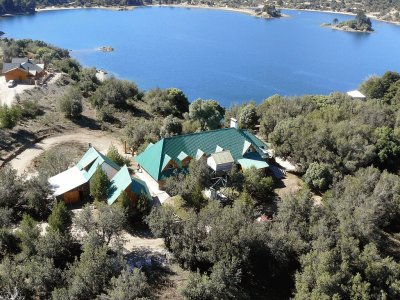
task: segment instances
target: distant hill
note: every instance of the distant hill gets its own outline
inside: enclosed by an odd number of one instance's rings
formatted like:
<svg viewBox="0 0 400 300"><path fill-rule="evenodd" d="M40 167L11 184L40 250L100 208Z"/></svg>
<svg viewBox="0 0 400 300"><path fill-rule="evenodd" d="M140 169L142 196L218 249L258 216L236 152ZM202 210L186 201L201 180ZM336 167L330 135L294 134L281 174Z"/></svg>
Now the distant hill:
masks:
<svg viewBox="0 0 400 300"><path fill-rule="evenodd" d="M128 6L143 5L143 2L140 0L80 0L76 1L66 0L0 0L0 15L9 14L32 13L36 10L34 9L39 7L54 6L65 6L69 5L78 6Z"/></svg>
<svg viewBox="0 0 400 300"><path fill-rule="evenodd" d="M29 13L34 12L35 8L49 6L63 6L67 5L82 6L129 6L155 4L181 4L185 3L195 5L223 6L234 7L258 7L266 5L274 5L278 7L304 9L327 10L331 11L356 13L361 10L378 18L383 20L400 22L400 0L306 0L308 1L300 0L210 0L206 1L202 0L190 0L186 1L182 0L80 0L76 1L70 0L0 0L0 14L25 13Z"/></svg>

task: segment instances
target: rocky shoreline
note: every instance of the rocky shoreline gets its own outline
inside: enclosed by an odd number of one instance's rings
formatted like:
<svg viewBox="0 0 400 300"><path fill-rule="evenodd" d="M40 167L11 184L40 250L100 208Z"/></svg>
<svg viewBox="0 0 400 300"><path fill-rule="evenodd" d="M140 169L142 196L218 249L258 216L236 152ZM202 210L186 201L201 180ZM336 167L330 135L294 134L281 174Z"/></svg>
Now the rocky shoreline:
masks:
<svg viewBox="0 0 400 300"><path fill-rule="evenodd" d="M348 32L363 33L372 33L375 31L373 30L357 30L352 28L348 26L343 26L341 27L337 25L335 25L328 23L324 23L320 25L322 26L320 27L324 27L329 28L336 30Z"/></svg>

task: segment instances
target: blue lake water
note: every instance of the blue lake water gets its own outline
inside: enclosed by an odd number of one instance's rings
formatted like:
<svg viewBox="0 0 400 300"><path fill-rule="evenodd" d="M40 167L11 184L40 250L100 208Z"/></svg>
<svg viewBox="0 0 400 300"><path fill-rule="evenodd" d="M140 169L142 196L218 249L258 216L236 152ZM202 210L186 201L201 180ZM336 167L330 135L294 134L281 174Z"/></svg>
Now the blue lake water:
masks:
<svg viewBox="0 0 400 300"><path fill-rule="evenodd" d="M217 10L162 7L145 7L129 11L117 11L94 9L68 10L43 12L34 15L0 18L0 28L8 37L40 39L61 47L73 50L71 54L85 66L95 66L109 71L119 77L135 81L139 87L146 90L153 87L179 87L193 100L199 97L216 99L226 106L248 100L259 101L275 93L284 95L327 94L334 91L346 91L357 88L360 82L372 74L382 75L387 70L400 71L400 26L373 21L376 32L371 34L349 33L320 27L321 23L330 22L336 17L341 21L354 17L326 13L284 10L290 17L271 20L266 20L239 13ZM104 45L112 46L116 51L109 53L98 52L93 49Z"/></svg>

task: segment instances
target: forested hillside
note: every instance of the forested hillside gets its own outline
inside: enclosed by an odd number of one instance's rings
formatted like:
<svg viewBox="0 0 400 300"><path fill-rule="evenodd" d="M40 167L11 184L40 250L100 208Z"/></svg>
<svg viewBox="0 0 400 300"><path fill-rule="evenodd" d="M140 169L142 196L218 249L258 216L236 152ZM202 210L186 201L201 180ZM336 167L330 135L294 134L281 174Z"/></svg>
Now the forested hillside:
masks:
<svg viewBox="0 0 400 300"><path fill-rule="evenodd" d="M134 83L113 78L99 81L95 69L84 69L63 50L37 41L3 39L0 44L6 58L29 53L37 60L44 61L65 74L54 86L32 90L10 108L0 108L0 154L10 151L15 143L12 139L18 131L29 139L33 124L49 128L56 126L60 129L90 126L91 134L100 131L113 131L135 151L141 152L150 143L167 136L219 128L223 119L237 118L241 128L251 129L260 124L260 135L269 142L277 155L287 159L297 166L296 178L305 180L298 190L284 197L277 195L283 183L253 168L242 172L234 168L226 177L230 201L224 204L204 198L202 191L210 185L213 175L204 160L192 160L187 172L178 173L166 180L165 188L172 197L161 206L150 208L143 199L136 207L128 206L124 194L111 207L105 203L101 168L97 173L98 182L90 186L92 196L87 204L73 215L62 202L53 201L46 179L68 168L80 153L71 144L50 150L36 160L32 176L21 175L6 165L0 169L0 298L13 299L211 299L400 299L400 73L388 72L381 77L372 77L360 85L360 90L368 97L364 102L340 93L294 97L272 96L259 104L249 103L224 109L214 100L198 99L190 103L182 91L172 88L141 91ZM162 238L172 260L165 266L143 266L132 271L132 260L140 253L123 251L123 230L130 231L148 226L154 236ZM179 267L187 275L175 285L169 281ZM106 155L116 162L125 160L111 149ZM166 297L159 292L169 286L174 296Z"/></svg>
<svg viewBox="0 0 400 300"><path fill-rule="evenodd" d="M141 5L143 4L141 0L80 0L76 1L66 0L10 0L0 0L0 14L30 13L34 12L36 8L40 7L53 6L63 6L67 5L82 6L128 6Z"/></svg>
<svg viewBox="0 0 400 300"><path fill-rule="evenodd" d="M212 0L208 1L200 0L191 0L187 1L181 0L80 0L76 1L68 0L0 0L0 14L15 13L30 13L34 11L35 7L56 6L63 6L67 5L80 6L115 6L159 4L181 4L185 3L191 5L223 6L234 7L256 7L268 4L283 8L313 9L320 10L326 10L342 12L350 12L355 13L360 10L373 14L377 18L390 21L400 21L400 0L344 0L340 1L320 0L311 0L307 1L301 0Z"/></svg>

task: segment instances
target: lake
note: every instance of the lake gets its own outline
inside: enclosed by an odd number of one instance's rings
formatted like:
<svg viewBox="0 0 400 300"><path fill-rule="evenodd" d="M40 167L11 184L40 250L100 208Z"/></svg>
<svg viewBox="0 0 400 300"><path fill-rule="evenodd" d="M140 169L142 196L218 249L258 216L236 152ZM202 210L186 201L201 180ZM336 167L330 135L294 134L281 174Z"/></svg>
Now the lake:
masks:
<svg viewBox="0 0 400 300"><path fill-rule="evenodd" d="M291 17L269 20L261 19L244 14L220 10L161 7L144 7L128 11L119 11L94 9L65 10L41 12L34 15L0 18L0 29L10 37L39 39L72 50L71 54L85 66L94 66L108 71L118 77L135 81L141 89L176 87L182 89L192 101L198 97L216 99L226 106L249 100L259 101L276 93L283 95L326 94L335 91L346 91L357 88L362 81L372 74L382 75L387 70L400 71L400 26L374 21L375 33L350 33L320 27L321 23L330 22L336 17L341 21L354 17L350 16L326 13L289 10L282 11ZM94 49L104 45L111 46L116 50L110 53L99 52Z"/></svg>

